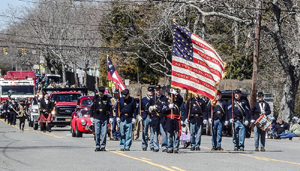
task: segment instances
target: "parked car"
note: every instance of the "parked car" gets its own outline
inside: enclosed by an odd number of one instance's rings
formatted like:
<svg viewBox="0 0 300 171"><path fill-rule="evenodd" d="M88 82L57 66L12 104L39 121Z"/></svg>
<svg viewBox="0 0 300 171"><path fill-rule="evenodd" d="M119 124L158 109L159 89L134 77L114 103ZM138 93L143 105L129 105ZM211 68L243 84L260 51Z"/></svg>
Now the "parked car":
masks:
<svg viewBox="0 0 300 171"><path fill-rule="evenodd" d="M82 137L82 133L93 133L93 124L90 118L90 107L92 103L93 96L83 96L78 99L76 109L74 113L73 111L71 123L71 127L70 132L72 133L72 137Z"/></svg>
<svg viewBox="0 0 300 171"><path fill-rule="evenodd" d="M33 127L34 130L37 130L38 128L38 123L37 119L38 119L40 114L38 102L34 97L33 99L30 106L29 105L28 112L29 116L28 119L28 123L29 127Z"/></svg>

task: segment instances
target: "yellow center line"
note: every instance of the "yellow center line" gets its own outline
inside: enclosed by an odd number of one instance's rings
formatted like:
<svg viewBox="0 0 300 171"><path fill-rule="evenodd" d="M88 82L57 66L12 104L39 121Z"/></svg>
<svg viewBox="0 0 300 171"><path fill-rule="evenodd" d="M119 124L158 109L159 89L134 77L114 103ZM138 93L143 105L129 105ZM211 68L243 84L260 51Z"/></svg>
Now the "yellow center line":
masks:
<svg viewBox="0 0 300 171"><path fill-rule="evenodd" d="M147 160L151 160L153 159L143 158L145 157L139 157L142 159Z"/></svg>
<svg viewBox="0 0 300 171"><path fill-rule="evenodd" d="M39 133L53 137L58 138L67 138L63 136L58 136L52 133L47 133L34 130L26 129L23 130L25 131ZM11 126L15 128L19 129L18 126L12 125L9 126ZM0 119L0 120L6 124L8 125L10 124L8 124L5 122L4 121L4 119Z"/></svg>
<svg viewBox="0 0 300 171"><path fill-rule="evenodd" d="M106 150L108 151L122 156L132 159L144 162L151 165L156 166L169 171L176 171L172 169L162 165L157 164L147 160L148 159L142 159L130 156L123 153L121 153L118 151L111 151L107 149Z"/></svg>
<svg viewBox="0 0 300 171"><path fill-rule="evenodd" d="M209 149L210 151L210 148L206 147L200 146L200 148Z"/></svg>
<svg viewBox="0 0 300 171"><path fill-rule="evenodd" d="M239 153L237 153L237 154L253 158L260 160L267 161L273 161L285 163L297 165L300 165L300 163L293 162L281 160L268 158L264 157L253 156L251 155Z"/></svg>

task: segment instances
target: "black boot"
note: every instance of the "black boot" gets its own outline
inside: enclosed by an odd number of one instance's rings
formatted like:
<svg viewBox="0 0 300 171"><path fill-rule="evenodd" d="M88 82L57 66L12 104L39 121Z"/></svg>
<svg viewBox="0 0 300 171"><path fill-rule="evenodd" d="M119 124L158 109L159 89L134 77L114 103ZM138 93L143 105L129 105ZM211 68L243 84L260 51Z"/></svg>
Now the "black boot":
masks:
<svg viewBox="0 0 300 171"><path fill-rule="evenodd" d="M22 126L22 131L24 131L24 123Z"/></svg>
<svg viewBox="0 0 300 171"><path fill-rule="evenodd" d="M51 126L48 122L46 125L47 129L46 127L47 131L51 132Z"/></svg>

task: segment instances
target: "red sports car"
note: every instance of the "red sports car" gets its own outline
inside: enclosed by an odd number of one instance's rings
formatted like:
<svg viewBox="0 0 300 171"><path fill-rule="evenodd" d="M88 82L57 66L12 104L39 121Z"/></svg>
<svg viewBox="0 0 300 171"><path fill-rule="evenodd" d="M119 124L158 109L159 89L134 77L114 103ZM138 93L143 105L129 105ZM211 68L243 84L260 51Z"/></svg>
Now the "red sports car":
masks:
<svg viewBox="0 0 300 171"><path fill-rule="evenodd" d="M82 133L92 133L93 131L93 124L90 118L90 106L92 103L93 96L83 96L78 99L77 106L75 112L73 112L72 116L71 125L71 129L72 137L82 137Z"/></svg>

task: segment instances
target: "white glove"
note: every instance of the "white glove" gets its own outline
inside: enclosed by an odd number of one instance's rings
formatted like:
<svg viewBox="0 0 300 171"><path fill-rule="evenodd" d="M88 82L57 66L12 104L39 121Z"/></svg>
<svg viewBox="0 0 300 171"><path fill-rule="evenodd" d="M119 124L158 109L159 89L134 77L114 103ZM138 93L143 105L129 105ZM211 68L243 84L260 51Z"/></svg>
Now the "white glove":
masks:
<svg viewBox="0 0 300 171"><path fill-rule="evenodd" d="M181 125L185 124L184 123L181 119Z"/></svg>
<svg viewBox="0 0 300 171"><path fill-rule="evenodd" d="M184 122L186 124L190 123L189 122L187 118Z"/></svg>
<svg viewBox="0 0 300 171"><path fill-rule="evenodd" d="M210 117L209 120L208 120L211 125L212 123L212 119Z"/></svg>
<svg viewBox="0 0 300 171"><path fill-rule="evenodd" d="M94 123L94 118L92 117L90 117L91 122Z"/></svg>
<svg viewBox="0 0 300 171"><path fill-rule="evenodd" d="M246 126L250 123L246 120L245 123Z"/></svg>
<svg viewBox="0 0 300 171"><path fill-rule="evenodd" d="M233 123L234 120L232 119L230 119L230 123Z"/></svg>
<svg viewBox="0 0 300 171"><path fill-rule="evenodd" d="M136 119L133 118L132 120L132 124L135 124L136 123Z"/></svg>
<svg viewBox="0 0 300 171"><path fill-rule="evenodd" d="M178 93L173 89L173 90L169 92L175 95Z"/></svg>
<svg viewBox="0 0 300 171"><path fill-rule="evenodd" d="M112 124L113 122L113 118L109 118L109 123Z"/></svg>
<svg viewBox="0 0 300 171"><path fill-rule="evenodd" d="M149 112L152 112L154 110L153 107L154 106L150 106L149 108Z"/></svg>
<svg viewBox="0 0 300 171"><path fill-rule="evenodd" d="M157 106L155 105L149 107L149 112L153 112L152 111L157 109Z"/></svg>
<svg viewBox="0 0 300 171"><path fill-rule="evenodd" d="M253 123L256 121L252 119L250 122Z"/></svg>
<svg viewBox="0 0 300 171"><path fill-rule="evenodd" d="M120 121L121 121L119 117L117 117L117 122L120 123Z"/></svg>
<svg viewBox="0 0 300 171"><path fill-rule="evenodd" d="M138 122L139 121L143 121L142 117L139 115L137 117Z"/></svg>
<svg viewBox="0 0 300 171"><path fill-rule="evenodd" d="M169 104L169 108L171 109L174 108L174 104Z"/></svg>
<svg viewBox="0 0 300 171"><path fill-rule="evenodd" d="M207 119L203 120L203 124L207 124L207 120L205 120Z"/></svg>
<svg viewBox="0 0 300 171"><path fill-rule="evenodd" d="M265 110L262 110L261 113L264 114L266 113Z"/></svg>
<svg viewBox="0 0 300 171"><path fill-rule="evenodd" d="M227 126L228 125L228 121L225 121L224 125Z"/></svg>

